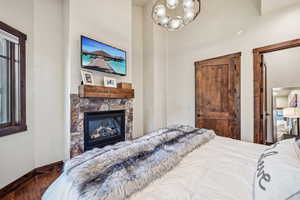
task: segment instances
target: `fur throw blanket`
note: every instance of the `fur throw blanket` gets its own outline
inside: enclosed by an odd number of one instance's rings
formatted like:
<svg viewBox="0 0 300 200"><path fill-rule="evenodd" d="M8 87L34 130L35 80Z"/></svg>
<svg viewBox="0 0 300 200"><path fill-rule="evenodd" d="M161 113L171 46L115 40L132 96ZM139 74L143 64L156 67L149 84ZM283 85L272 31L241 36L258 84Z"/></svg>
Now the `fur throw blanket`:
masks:
<svg viewBox="0 0 300 200"><path fill-rule="evenodd" d="M72 159L65 164L64 172L72 183L72 188L80 200L122 200L127 198L134 193L141 190L151 182L161 177L177 165L187 154L215 137L215 132L203 129L197 129L187 126L175 126L158 130L136 140L123 142L100 149L94 149Z"/></svg>

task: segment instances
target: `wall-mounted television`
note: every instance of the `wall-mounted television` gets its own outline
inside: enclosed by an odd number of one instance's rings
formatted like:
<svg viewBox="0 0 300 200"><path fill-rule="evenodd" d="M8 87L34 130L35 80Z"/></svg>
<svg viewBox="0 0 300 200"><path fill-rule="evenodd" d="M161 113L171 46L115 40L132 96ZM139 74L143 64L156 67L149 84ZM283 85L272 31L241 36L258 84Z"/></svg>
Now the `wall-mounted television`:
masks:
<svg viewBox="0 0 300 200"><path fill-rule="evenodd" d="M127 73L127 68L126 51L113 47L104 43L100 42L97 41L84 36L81 36L81 67L87 69L99 71L109 73L125 76Z"/></svg>

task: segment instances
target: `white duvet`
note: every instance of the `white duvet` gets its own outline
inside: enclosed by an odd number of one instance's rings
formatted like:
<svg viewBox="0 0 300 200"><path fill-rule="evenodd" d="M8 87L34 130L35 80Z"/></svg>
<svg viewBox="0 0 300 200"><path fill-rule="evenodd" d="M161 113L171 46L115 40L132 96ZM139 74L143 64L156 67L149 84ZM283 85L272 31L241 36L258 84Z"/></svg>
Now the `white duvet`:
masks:
<svg viewBox="0 0 300 200"><path fill-rule="evenodd" d="M248 143L221 137L216 138L187 155L178 166L161 178L152 183L142 191L132 196L129 200L252 200L253 184L253 180L259 156L266 146ZM43 200L76 200L75 195L70 191L71 183L67 181L64 173L60 178L55 181L43 196Z"/></svg>

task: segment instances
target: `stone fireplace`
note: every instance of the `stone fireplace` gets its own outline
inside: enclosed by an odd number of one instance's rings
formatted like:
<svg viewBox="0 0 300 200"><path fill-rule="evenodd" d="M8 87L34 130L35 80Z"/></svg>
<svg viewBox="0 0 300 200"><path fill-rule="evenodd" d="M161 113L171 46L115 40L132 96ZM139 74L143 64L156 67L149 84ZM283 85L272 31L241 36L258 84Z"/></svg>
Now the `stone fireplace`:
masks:
<svg viewBox="0 0 300 200"><path fill-rule="evenodd" d="M81 98L76 94L71 94L71 139L70 154L71 158L95 147L101 147L121 141L132 139L133 125L133 106L132 99L95 98Z"/></svg>

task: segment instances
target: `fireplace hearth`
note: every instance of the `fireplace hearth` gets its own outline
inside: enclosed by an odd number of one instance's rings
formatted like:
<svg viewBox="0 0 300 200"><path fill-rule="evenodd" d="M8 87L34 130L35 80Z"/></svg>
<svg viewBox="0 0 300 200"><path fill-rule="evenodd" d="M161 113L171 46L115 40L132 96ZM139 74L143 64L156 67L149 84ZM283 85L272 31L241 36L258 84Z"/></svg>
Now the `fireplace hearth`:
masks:
<svg viewBox="0 0 300 200"><path fill-rule="evenodd" d="M105 146L114 144L121 141L125 141L125 109L120 111L112 111L90 112L85 112L84 115L84 151L90 150L96 147L100 148Z"/></svg>

